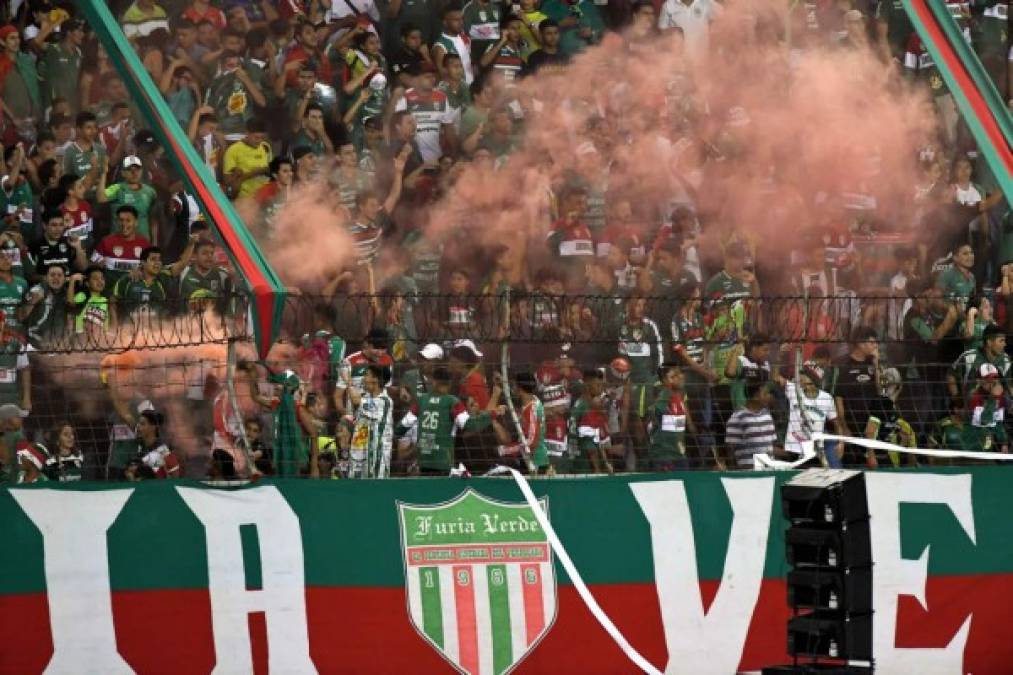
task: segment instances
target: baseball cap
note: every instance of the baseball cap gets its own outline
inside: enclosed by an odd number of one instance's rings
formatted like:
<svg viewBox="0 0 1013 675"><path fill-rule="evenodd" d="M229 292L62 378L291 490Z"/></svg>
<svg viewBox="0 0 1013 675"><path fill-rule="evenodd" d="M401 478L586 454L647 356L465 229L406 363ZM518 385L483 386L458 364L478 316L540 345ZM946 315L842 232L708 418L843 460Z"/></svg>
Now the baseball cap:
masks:
<svg viewBox="0 0 1013 675"><path fill-rule="evenodd" d="M41 470L50 458L50 454L47 447L41 443L34 443L22 442L17 445L16 454L19 459L26 459L33 464L36 468Z"/></svg>
<svg viewBox="0 0 1013 675"><path fill-rule="evenodd" d="M133 139L135 146L140 147L156 144L156 140L153 132L147 129L143 129L136 132Z"/></svg>
<svg viewBox="0 0 1013 675"><path fill-rule="evenodd" d="M15 404L5 404L0 406L0 420L4 420L27 417L28 413Z"/></svg>
<svg viewBox="0 0 1013 675"><path fill-rule="evenodd" d="M991 379L999 377L999 371L992 363L983 363L979 369L979 376L983 379Z"/></svg>
<svg viewBox="0 0 1013 675"><path fill-rule="evenodd" d="M13 25L9 25L0 26L0 40L5 40L9 35L18 33L18 29Z"/></svg>
<svg viewBox="0 0 1013 675"><path fill-rule="evenodd" d="M483 353L478 350L473 340L469 339L462 339L455 341L454 346L456 348L462 347L470 350L475 356L479 357L483 357Z"/></svg>
<svg viewBox="0 0 1013 675"><path fill-rule="evenodd" d="M372 115L364 118L362 123L364 127L369 128L378 129L382 129L383 125L383 121L381 115Z"/></svg>
<svg viewBox="0 0 1013 675"><path fill-rule="evenodd" d="M436 74L437 72L436 66L430 62L424 61L419 65L418 70L419 74L425 74L427 73Z"/></svg>
<svg viewBox="0 0 1013 675"><path fill-rule="evenodd" d="M425 360L442 360L444 357L444 351L440 345L433 343L429 343L422 348L419 353Z"/></svg>
<svg viewBox="0 0 1013 675"><path fill-rule="evenodd" d="M85 27L85 22L79 19L69 19L62 24L61 28L66 32L71 32L77 30L83 30Z"/></svg>
<svg viewBox="0 0 1013 675"><path fill-rule="evenodd" d="M124 158L122 166L124 169L136 166L136 167L140 167L143 165L141 159L135 155L130 155Z"/></svg>

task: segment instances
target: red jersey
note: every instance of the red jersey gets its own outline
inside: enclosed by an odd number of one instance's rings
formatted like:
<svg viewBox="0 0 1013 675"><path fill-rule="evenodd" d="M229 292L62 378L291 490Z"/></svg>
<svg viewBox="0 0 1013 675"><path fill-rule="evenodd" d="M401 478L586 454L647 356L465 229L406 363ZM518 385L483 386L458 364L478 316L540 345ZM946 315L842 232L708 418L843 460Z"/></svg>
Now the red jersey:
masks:
<svg viewBox="0 0 1013 675"><path fill-rule="evenodd" d="M627 224L608 225L603 232L597 246L597 255L603 257L607 255L611 247L623 239L627 239L633 244L628 254L632 257L646 258L647 247L639 231L635 226Z"/></svg>
<svg viewBox="0 0 1013 675"><path fill-rule="evenodd" d="M545 442L549 455L555 457L561 457L565 455L568 443L568 431L566 418L562 416L555 415L546 417Z"/></svg>
<svg viewBox="0 0 1013 675"><path fill-rule="evenodd" d="M564 219L559 219L552 226L548 237L555 237L559 243L555 253L562 257L595 256L595 244L589 228L582 222L569 223Z"/></svg>
<svg viewBox="0 0 1013 675"><path fill-rule="evenodd" d="M310 52L301 44L297 43L290 49L285 58L283 66L295 61L303 61L315 66L314 70L318 81L328 83L333 81L332 67L329 59L318 52ZM288 71L286 78L286 87L293 88L298 85L298 69Z"/></svg>
<svg viewBox="0 0 1013 675"><path fill-rule="evenodd" d="M223 12L219 9L209 5L205 11L200 12L192 5L182 12L182 17L190 20L195 24L199 25L202 21L210 21L218 30L226 28L226 18Z"/></svg>
<svg viewBox="0 0 1013 675"><path fill-rule="evenodd" d="M71 209L64 205L60 205L60 210L69 221L65 234L68 236L75 235L86 243L90 242L94 225L92 210L90 204L84 200L79 200L76 209Z"/></svg>
<svg viewBox="0 0 1013 675"><path fill-rule="evenodd" d="M107 270L116 271L129 271L139 266L140 262L140 256L144 249L152 246L151 242L138 234L129 240L121 234L109 234L99 242L92 257L92 261L103 265Z"/></svg>
<svg viewBox="0 0 1013 675"><path fill-rule="evenodd" d="M484 375L479 369L473 370L462 380L459 391L459 398L463 401L467 402L470 398L474 398L479 408L484 410L488 404L490 399L490 395Z"/></svg>

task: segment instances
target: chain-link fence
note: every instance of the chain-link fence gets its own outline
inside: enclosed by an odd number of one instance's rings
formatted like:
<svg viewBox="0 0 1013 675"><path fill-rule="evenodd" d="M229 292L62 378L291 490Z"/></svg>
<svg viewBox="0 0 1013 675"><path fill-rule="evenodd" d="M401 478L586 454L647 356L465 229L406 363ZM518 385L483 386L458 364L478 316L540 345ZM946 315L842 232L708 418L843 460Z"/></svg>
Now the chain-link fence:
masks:
<svg viewBox="0 0 1013 675"><path fill-rule="evenodd" d="M1005 451L1009 368L1004 335L992 316L970 311L930 290L918 297L699 297L517 293L502 290L493 294L425 295L408 291L381 295L289 297L280 338L264 361L256 359L242 296L158 313L135 307L105 325L78 332L70 316L63 330L32 338L30 351L11 347L4 356L2 461L7 479L127 479L156 476L240 479L259 473L300 476L448 474L452 468L480 474L502 463L559 474L753 467L755 453L777 461L808 460L829 465L888 466L954 461L867 450L850 444L810 442L818 431L881 440L900 446L988 452Z"/></svg>

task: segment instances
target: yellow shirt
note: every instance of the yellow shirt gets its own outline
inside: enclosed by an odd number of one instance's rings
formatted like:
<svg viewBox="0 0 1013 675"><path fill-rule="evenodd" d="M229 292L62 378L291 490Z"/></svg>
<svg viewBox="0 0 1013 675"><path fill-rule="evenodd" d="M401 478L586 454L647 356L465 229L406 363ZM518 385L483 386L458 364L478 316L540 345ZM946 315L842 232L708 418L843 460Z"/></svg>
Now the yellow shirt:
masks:
<svg viewBox="0 0 1013 675"><path fill-rule="evenodd" d="M522 59L526 62L531 53L536 50L540 49L540 44L538 28L542 21L548 18L547 15L537 10L527 12L523 12L521 17L522 25L519 31L522 46L521 53Z"/></svg>
<svg viewBox="0 0 1013 675"><path fill-rule="evenodd" d="M238 168L245 173L261 168L266 169L272 160L272 154L269 144L265 142L257 147L251 147L243 141L236 141L226 150L223 162L223 170L226 175ZM266 171L264 174L245 179L241 184L238 197L251 197L263 185L270 181Z"/></svg>

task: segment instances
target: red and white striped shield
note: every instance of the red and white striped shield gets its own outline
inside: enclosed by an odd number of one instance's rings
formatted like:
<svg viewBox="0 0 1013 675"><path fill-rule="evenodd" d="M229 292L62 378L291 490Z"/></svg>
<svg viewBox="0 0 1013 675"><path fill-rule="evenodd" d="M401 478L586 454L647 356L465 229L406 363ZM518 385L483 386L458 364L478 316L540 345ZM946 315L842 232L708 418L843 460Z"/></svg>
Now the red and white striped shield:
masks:
<svg viewBox="0 0 1013 675"><path fill-rule="evenodd" d="M514 669L551 628L557 613L557 589L550 546L530 507L524 503L499 502L469 489L449 502L431 505L398 504L405 569L408 615L415 629L460 672L472 675L501 675ZM542 508L547 510L547 501L542 499Z"/></svg>

